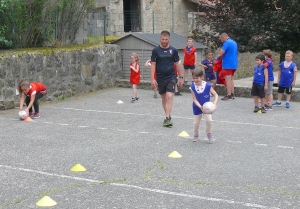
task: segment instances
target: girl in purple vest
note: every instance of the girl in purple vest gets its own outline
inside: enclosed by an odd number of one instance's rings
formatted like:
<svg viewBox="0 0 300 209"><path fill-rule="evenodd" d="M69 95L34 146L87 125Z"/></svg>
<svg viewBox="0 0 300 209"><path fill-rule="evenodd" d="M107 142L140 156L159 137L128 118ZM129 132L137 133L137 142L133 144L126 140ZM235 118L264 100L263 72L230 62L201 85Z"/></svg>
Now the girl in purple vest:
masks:
<svg viewBox="0 0 300 209"><path fill-rule="evenodd" d="M199 129L202 116L203 115L206 122L206 133L209 141L212 142L214 141L211 131L212 115L210 114L204 114L202 110L203 106L204 103L210 101L210 92L214 97L214 102L215 107L217 107L218 95L214 89L212 88L212 84L204 81L204 74L203 70L199 69L196 69L193 74L193 81L194 81L190 87L190 89L192 94L193 102L194 124L194 137L193 141L195 142L198 140L199 134Z"/></svg>

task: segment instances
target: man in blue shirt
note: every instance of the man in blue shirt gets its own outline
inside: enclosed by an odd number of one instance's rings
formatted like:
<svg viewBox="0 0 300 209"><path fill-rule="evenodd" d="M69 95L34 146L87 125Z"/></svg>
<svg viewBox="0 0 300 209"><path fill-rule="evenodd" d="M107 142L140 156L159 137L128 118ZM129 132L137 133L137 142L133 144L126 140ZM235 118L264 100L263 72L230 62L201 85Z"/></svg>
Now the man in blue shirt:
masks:
<svg viewBox="0 0 300 209"><path fill-rule="evenodd" d="M222 56L222 74L223 74L225 78L227 91L227 95L223 98L220 100L230 100L234 99L234 82L233 78L234 74L237 69L238 65L238 47L236 42L229 37L225 32L220 35L220 39L223 44L223 45L220 51L220 55Z"/></svg>
<svg viewBox="0 0 300 209"><path fill-rule="evenodd" d="M172 99L175 92L176 78L174 64L176 64L176 68L178 72L179 77L179 81L178 83L181 88L183 86L183 82L182 69L179 63L180 60L177 49L169 45L170 37L170 33L167 31L162 31L160 37L160 45L156 47L152 50L151 61L152 65L151 66L151 83L152 87L158 86L159 93L162 98L162 105L164 109L166 117L163 124L166 127L172 126L171 116L170 116L172 108ZM154 75L156 73L156 81Z"/></svg>

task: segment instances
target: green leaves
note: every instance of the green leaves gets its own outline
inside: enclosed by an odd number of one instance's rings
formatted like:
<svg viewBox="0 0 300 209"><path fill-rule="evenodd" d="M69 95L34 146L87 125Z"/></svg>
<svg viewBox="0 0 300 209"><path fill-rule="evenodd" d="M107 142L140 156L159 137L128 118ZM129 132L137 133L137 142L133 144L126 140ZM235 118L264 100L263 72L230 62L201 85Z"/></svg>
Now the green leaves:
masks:
<svg viewBox="0 0 300 209"><path fill-rule="evenodd" d="M214 3L214 7L204 5L205 0L200 0L200 9L206 12L206 17L199 20L199 25L209 25L212 30L218 33L226 32L231 37L237 41L241 52L246 51L256 52L268 48L275 51L284 51L289 49L295 52L300 51L300 21L300 0L272 0L268 1L262 0L245 0L241 1L235 0L210 0L209 2ZM212 35L209 39L214 42L214 45L220 46L221 42ZM198 40L202 41L203 35L197 35L203 33L200 31L195 31L195 36L199 38Z"/></svg>

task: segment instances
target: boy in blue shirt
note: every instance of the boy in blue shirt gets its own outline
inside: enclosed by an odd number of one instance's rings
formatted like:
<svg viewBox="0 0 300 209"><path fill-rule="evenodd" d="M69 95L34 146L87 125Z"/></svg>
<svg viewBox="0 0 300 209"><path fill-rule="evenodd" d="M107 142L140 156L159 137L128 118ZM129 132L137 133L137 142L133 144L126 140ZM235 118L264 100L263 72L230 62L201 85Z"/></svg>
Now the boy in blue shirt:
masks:
<svg viewBox="0 0 300 209"><path fill-rule="evenodd" d="M214 61L212 58L213 57L213 53L211 52L206 52L205 57L206 55L206 59L205 59L200 63L198 64L201 66L205 69L205 78L206 82L209 82L213 84L213 88L215 89L216 85L216 77L213 69Z"/></svg>
<svg viewBox="0 0 300 209"><path fill-rule="evenodd" d="M285 90L286 92L286 108L290 108L290 102L292 90L292 86L294 86L296 81L297 72L297 68L296 64L292 61L293 56L293 52L289 50L285 52L285 61L280 63L279 68L280 66L280 69L278 73L278 99L274 104L273 102L273 106L282 106L281 102L282 96Z"/></svg>
<svg viewBox="0 0 300 209"><path fill-rule="evenodd" d="M274 79L273 66L272 53L270 49L265 49L267 50L263 50L263 53L265 57L264 65L267 67L268 71L268 89L266 92L266 102L265 106L266 110L272 110L273 98L273 87Z"/></svg>
<svg viewBox="0 0 300 209"><path fill-rule="evenodd" d="M262 54L258 54L255 59L257 64L254 68L254 74L253 83L251 91L251 95L253 96L254 100L255 107L254 109L254 113L258 112L259 110L263 113L266 113L265 104L265 92L268 88L268 71L265 65L263 64L265 60L265 56ZM258 106L258 98L260 98L261 102L261 107Z"/></svg>

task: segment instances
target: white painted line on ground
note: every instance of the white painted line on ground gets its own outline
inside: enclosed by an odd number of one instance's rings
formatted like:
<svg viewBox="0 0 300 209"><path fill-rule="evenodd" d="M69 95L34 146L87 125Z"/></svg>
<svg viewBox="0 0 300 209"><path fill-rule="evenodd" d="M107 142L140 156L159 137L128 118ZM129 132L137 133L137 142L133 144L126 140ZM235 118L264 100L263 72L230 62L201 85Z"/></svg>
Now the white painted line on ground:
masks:
<svg viewBox="0 0 300 209"><path fill-rule="evenodd" d="M227 142L232 143L243 143L240 141L238 141L226 140Z"/></svg>
<svg viewBox="0 0 300 209"><path fill-rule="evenodd" d="M252 203L248 203L236 201L217 198L215 198L200 196L187 194L168 191L143 187L132 185L116 183L110 183L110 185L114 185L115 186L133 188L141 190L153 192L163 194L178 196L189 198L199 199L208 201L217 202L221 202L229 204L233 204L237 205L237 204L249 207L259 208L268 209L279 209L279 208L260 205ZM95 183L102 183L103 181L78 177L63 175L52 173L24 168L16 167L5 165L0 165L0 167L13 170L18 170L20 171L34 173L49 176L61 178L90 182Z"/></svg>
<svg viewBox="0 0 300 209"><path fill-rule="evenodd" d="M53 122L42 122L48 124L53 124Z"/></svg>
<svg viewBox="0 0 300 209"><path fill-rule="evenodd" d="M285 146L278 146L278 148L292 149L295 147Z"/></svg>
<svg viewBox="0 0 300 209"><path fill-rule="evenodd" d="M254 145L261 146L269 146L266 144L262 144L254 143Z"/></svg>
<svg viewBox="0 0 300 209"><path fill-rule="evenodd" d="M166 117L162 115L147 114L133 113L127 112L129 113L123 112L104 111L100 110L90 110L73 108L59 107L52 107L50 108L61 109L70 110L81 111L90 112L90 111L102 113L122 114L125 115L134 115L147 116L162 117ZM248 125L264 127L283 128L296 129L300 129L300 127L286 127L274 125L261 124L253 123L247 123L241 122L227 121L217 120L213 120L214 122L227 123L231 124ZM193 120L195 118L176 116L172 116L172 118L183 119Z"/></svg>
<svg viewBox="0 0 300 209"><path fill-rule="evenodd" d="M116 130L122 132L126 132L130 130L122 130L118 129L120 130Z"/></svg>
<svg viewBox="0 0 300 209"><path fill-rule="evenodd" d="M208 197L193 195L181 193L174 192L156 189L147 188L138 186L125 184L115 183L111 183L111 185L119 186L124 187L133 188L141 190L153 192L163 194L167 194L171 195L184 197L198 199L215 202L220 202L235 205L241 205L254 208L271 209L278 209L280 208L265 206L252 203L248 203L230 200L223 199L217 198Z"/></svg>
<svg viewBox="0 0 300 209"><path fill-rule="evenodd" d="M35 173L43 175L57 177L61 178L65 178L70 179L83 181L97 183L101 183L104 181L101 181L90 179L78 177L69 176L65 175L63 175L52 173L36 170L28 169L24 168L16 167L5 165L0 165L0 167L7 168L7 169L23 171L28 172Z"/></svg>
<svg viewBox="0 0 300 209"><path fill-rule="evenodd" d="M147 134L150 132L139 132L137 133Z"/></svg>
<svg viewBox="0 0 300 209"><path fill-rule="evenodd" d="M59 125L68 126L69 124L57 123Z"/></svg>
<svg viewBox="0 0 300 209"><path fill-rule="evenodd" d="M77 127L82 128L86 128L90 126L83 126L80 125Z"/></svg>
<svg viewBox="0 0 300 209"><path fill-rule="evenodd" d="M100 127L97 128L103 130L108 130L108 128Z"/></svg>

